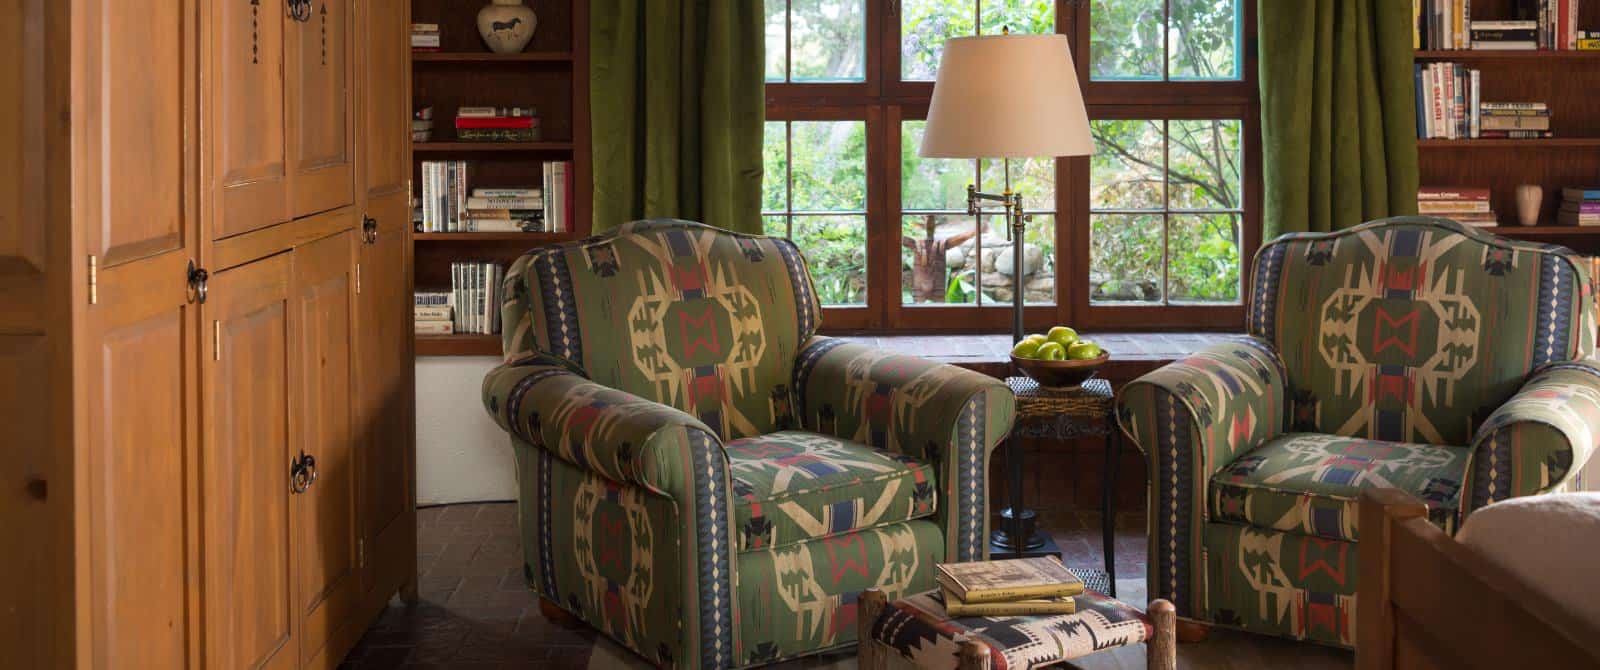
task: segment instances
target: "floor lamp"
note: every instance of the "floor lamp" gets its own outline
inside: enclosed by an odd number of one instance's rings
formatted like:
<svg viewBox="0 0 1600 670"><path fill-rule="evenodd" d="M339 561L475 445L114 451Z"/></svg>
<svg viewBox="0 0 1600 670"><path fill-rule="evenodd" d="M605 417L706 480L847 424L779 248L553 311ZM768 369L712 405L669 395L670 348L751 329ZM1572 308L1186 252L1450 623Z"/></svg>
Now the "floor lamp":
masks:
<svg viewBox="0 0 1600 670"><path fill-rule="evenodd" d="M936 158L1003 159L1005 176L1002 193L981 192L973 184L967 187L967 214L980 215L985 203L998 203L1005 217L1008 239L1012 242L1013 343L1024 338L1024 226L1023 195L1011 189L1009 167L1011 158L1085 156L1094 151L1086 113L1067 38L1061 34L1014 35L1008 34L957 38L946 42L929 109L919 156ZM995 549L1016 555L1046 544L1034 527L1032 511L1021 507L1021 454L1014 439L1009 441L1007 455L1010 486L1010 506L1001 514L1009 529L996 532Z"/></svg>

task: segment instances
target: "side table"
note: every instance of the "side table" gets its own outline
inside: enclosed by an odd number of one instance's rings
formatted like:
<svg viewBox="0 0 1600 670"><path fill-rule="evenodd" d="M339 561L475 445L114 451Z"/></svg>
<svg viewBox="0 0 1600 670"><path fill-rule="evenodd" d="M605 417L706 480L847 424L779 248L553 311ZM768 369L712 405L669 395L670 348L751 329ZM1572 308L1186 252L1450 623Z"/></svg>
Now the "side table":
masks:
<svg viewBox="0 0 1600 670"><path fill-rule="evenodd" d="M1002 511L1001 528L995 531L991 544L991 555L998 557L1037 555L1038 542L1032 538L1037 534L1033 511L1025 508L1022 499L1022 464L1020 455L1011 449L1017 437L1059 440L1066 440L1084 437L1103 437L1105 442L1102 506L1103 557L1107 575L1106 594L1116 597L1114 540L1117 463L1119 452L1119 434L1115 424L1115 398L1108 380L1097 378L1088 380L1076 389L1047 389L1029 377L1009 377L1004 381L1016 396L1016 417L1007 452L1009 509ZM1013 538L1029 538L1025 542L1013 543Z"/></svg>

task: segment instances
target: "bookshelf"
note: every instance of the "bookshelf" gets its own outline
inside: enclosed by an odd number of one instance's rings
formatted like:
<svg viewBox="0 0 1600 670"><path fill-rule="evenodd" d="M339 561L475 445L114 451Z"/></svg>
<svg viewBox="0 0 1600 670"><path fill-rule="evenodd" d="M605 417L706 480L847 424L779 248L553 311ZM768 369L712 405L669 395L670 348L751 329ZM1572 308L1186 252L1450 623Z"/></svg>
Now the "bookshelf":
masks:
<svg viewBox="0 0 1600 670"><path fill-rule="evenodd" d="M414 233L413 238L414 278L417 290L449 289L451 262L465 260L493 261L506 267L530 249L580 238L589 234L592 196L591 135L589 127L588 40L588 0L524 0L540 18L533 39L523 53L498 55L489 51L478 34L475 15L488 0L412 0L412 23L439 23L441 51L411 53L413 105L434 107L433 141L413 144L413 197L421 185L420 165L423 160L469 160L473 187L539 185L544 161L572 160L574 231L561 233ZM541 142L456 142L452 120L458 106L536 106L540 116ZM415 335L416 356L500 356L501 348L499 334Z"/></svg>
<svg viewBox="0 0 1600 670"><path fill-rule="evenodd" d="M1489 187L1491 203L1501 225L1485 229L1498 235L1561 244L1588 255L1600 254L1600 227L1576 227L1555 225L1563 187L1600 186L1600 105L1594 105L1594 91L1600 91L1600 51L1573 51L1418 50L1413 53L1416 63L1456 62L1480 71L1483 101L1544 102L1549 106L1554 137L1541 139L1418 139L1420 185ZM1514 192L1518 185L1527 183L1540 185L1544 193L1538 226L1518 226ZM1472 0L1472 19L1515 19L1519 3L1514 0ZM1578 29L1600 29L1600 0L1580 0Z"/></svg>

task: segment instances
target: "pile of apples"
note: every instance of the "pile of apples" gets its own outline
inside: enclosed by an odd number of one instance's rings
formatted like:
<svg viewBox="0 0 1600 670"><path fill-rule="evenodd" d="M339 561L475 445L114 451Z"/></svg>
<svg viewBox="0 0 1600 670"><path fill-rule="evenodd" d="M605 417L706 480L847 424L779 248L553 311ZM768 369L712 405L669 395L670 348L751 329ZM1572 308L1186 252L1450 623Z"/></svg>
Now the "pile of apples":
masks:
<svg viewBox="0 0 1600 670"><path fill-rule="evenodd" d="M1102 348L1092 341L1081 338L1073 328L1057 325L1044 334L1033 334L1028 336L1014 346L1010 353L1018 358L1056 361L1072 359L1077 360L1097 358L1104 353Z"/></svg>

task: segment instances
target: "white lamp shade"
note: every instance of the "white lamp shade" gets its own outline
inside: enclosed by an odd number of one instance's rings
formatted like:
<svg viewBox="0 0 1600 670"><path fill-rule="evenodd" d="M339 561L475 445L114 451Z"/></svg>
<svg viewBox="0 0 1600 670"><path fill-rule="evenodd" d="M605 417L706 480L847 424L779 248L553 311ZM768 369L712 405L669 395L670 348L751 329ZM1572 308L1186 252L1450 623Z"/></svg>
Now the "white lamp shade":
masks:
<svg viewBox="0 0 1600 670"><path fill-rule="evenodd" d="M1090 155L1094 152L1086 112L1066 37L1059 34L1041 35L1002 35L955 38L947 42L940 64L919 153L925 157L952 158L1016 158Z"/></svg>

